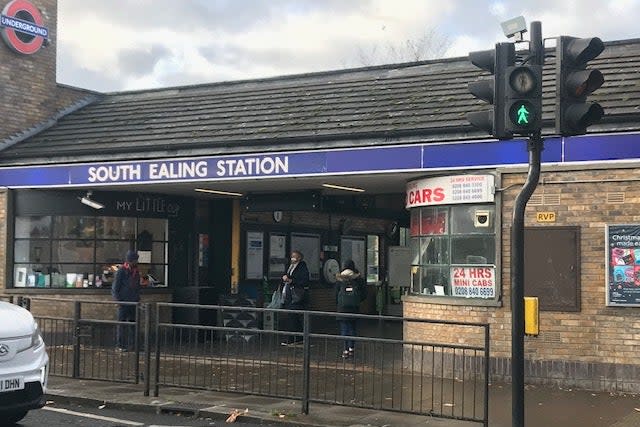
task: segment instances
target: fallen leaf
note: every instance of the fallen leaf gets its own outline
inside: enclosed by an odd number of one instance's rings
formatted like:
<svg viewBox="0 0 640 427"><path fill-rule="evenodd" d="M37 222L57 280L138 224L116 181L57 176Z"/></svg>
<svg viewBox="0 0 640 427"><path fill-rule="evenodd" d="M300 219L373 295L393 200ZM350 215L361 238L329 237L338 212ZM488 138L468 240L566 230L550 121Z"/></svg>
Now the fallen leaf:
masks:
<svg viewBox="0 0 640 427"><path fill-rule="evenodd" d="M242 411L235 409L233 411L226 420L227 423L232 423L236 421L238 416L239 416L244 413L245 414L247 414L249 411L247 407L244 411Z"/></svg>
<svg viewBox="0 0 640 427"><path fill-rule="evenodd" d="M635 411L640 412L640 408L634 408Z"/></svg>

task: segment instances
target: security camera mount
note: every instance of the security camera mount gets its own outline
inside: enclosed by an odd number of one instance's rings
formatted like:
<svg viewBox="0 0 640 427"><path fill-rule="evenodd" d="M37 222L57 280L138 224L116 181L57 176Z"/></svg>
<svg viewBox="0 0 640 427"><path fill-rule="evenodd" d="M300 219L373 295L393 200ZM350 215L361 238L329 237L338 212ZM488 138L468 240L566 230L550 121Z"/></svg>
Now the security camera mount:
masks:
<svg viewBox="0 0 640 427"><path fill-rule="evenodd" d="M98 202L91 199L92 193L92 191L87 191L86 196L79 198L82 204L86 205L94 209L102 209L106 206Z"/></svg>

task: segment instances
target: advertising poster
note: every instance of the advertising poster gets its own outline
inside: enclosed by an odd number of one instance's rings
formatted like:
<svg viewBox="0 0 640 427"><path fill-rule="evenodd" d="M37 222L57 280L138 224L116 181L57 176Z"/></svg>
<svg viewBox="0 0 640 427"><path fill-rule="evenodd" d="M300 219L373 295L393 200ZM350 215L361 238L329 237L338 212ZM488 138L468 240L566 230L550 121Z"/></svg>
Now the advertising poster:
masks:
<svg viewBox="0 0 640 427"><path fill-rule="evenodd" d="M198 267L208 267L209 242L209 234L199 234L198 245Z"/></svg>
<svg viewBox="0 0 640 427"><path fill-rule="evenodd" d="M247 232L247 249L246 279L261 279L263 276L263 232Z"/></svg>
<svg viewBox="0 0 640 427"><path fill-rule="evenodd" d="M607 229L607 251L606 255L607 263L607 306L640 306L640 225L609 225Z"/></svg>
<svg viewBox="0 0 640 427"><path fill-rule="evenodd" d="M269 258L269 278L280 278L286 270L287 262L288 263L285 245L286 245L286 235L282 234L270 233Z"/></svg>
<svg viewBox="0 0 640 427"><path fill-rule="evenodd" d="M291 246L292 250L299 250L303 255L309 271L311 280L318 280L320 277L320 236L313 234L296 234L294 232L291 236Z"/></svg>
<svg viewBox="0 0 640 427"><path fill-rule="evenodd" d="M496 294L495 267L477 266L479 267L451 267L451 273L452 295L460 297L479 298L494 298Z"/></svg>

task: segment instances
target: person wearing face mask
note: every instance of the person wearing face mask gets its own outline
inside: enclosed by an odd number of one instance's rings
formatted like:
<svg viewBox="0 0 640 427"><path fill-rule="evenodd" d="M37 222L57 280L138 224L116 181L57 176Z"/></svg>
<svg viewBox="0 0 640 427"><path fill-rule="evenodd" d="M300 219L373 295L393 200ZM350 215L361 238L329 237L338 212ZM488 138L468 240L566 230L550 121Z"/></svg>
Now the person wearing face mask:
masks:
<svg viewBox="0 0 640 427"><path fill-rule="evenodd" d="M283 308L290 310L302 310L306 309L308 297L309 271L302 253L297 250L291 251L290 263L285 274L282 277ZM291 332L303 332L303 316L300 314L288 313L288 330ZM285 345L293 344L302 341L302 337L296 336L292 336L280 344Z"/></svg>

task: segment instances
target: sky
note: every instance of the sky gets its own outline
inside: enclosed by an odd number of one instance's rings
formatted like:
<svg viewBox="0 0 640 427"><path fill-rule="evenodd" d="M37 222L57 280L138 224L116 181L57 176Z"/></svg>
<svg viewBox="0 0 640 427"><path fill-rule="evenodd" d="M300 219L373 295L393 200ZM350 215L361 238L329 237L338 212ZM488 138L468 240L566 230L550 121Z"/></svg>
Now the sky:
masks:
<svg viewBox="0 0 640 427"><path fill-rule="evenodd" d="M261 78L407 61L411 58L409 46L426 46L434 51L420 58L466 56L469 51L491 49L496 42L508 41L502 31L501 22L522 15L528 23L541 21L543 38L567 35L582 37L598 36L604 41L640 38L640 0L539 0L517 1L455 0L58 0L57 82L64 84L104 92L110 92ZM545 45L554 45L550 39Z"/></svg>

